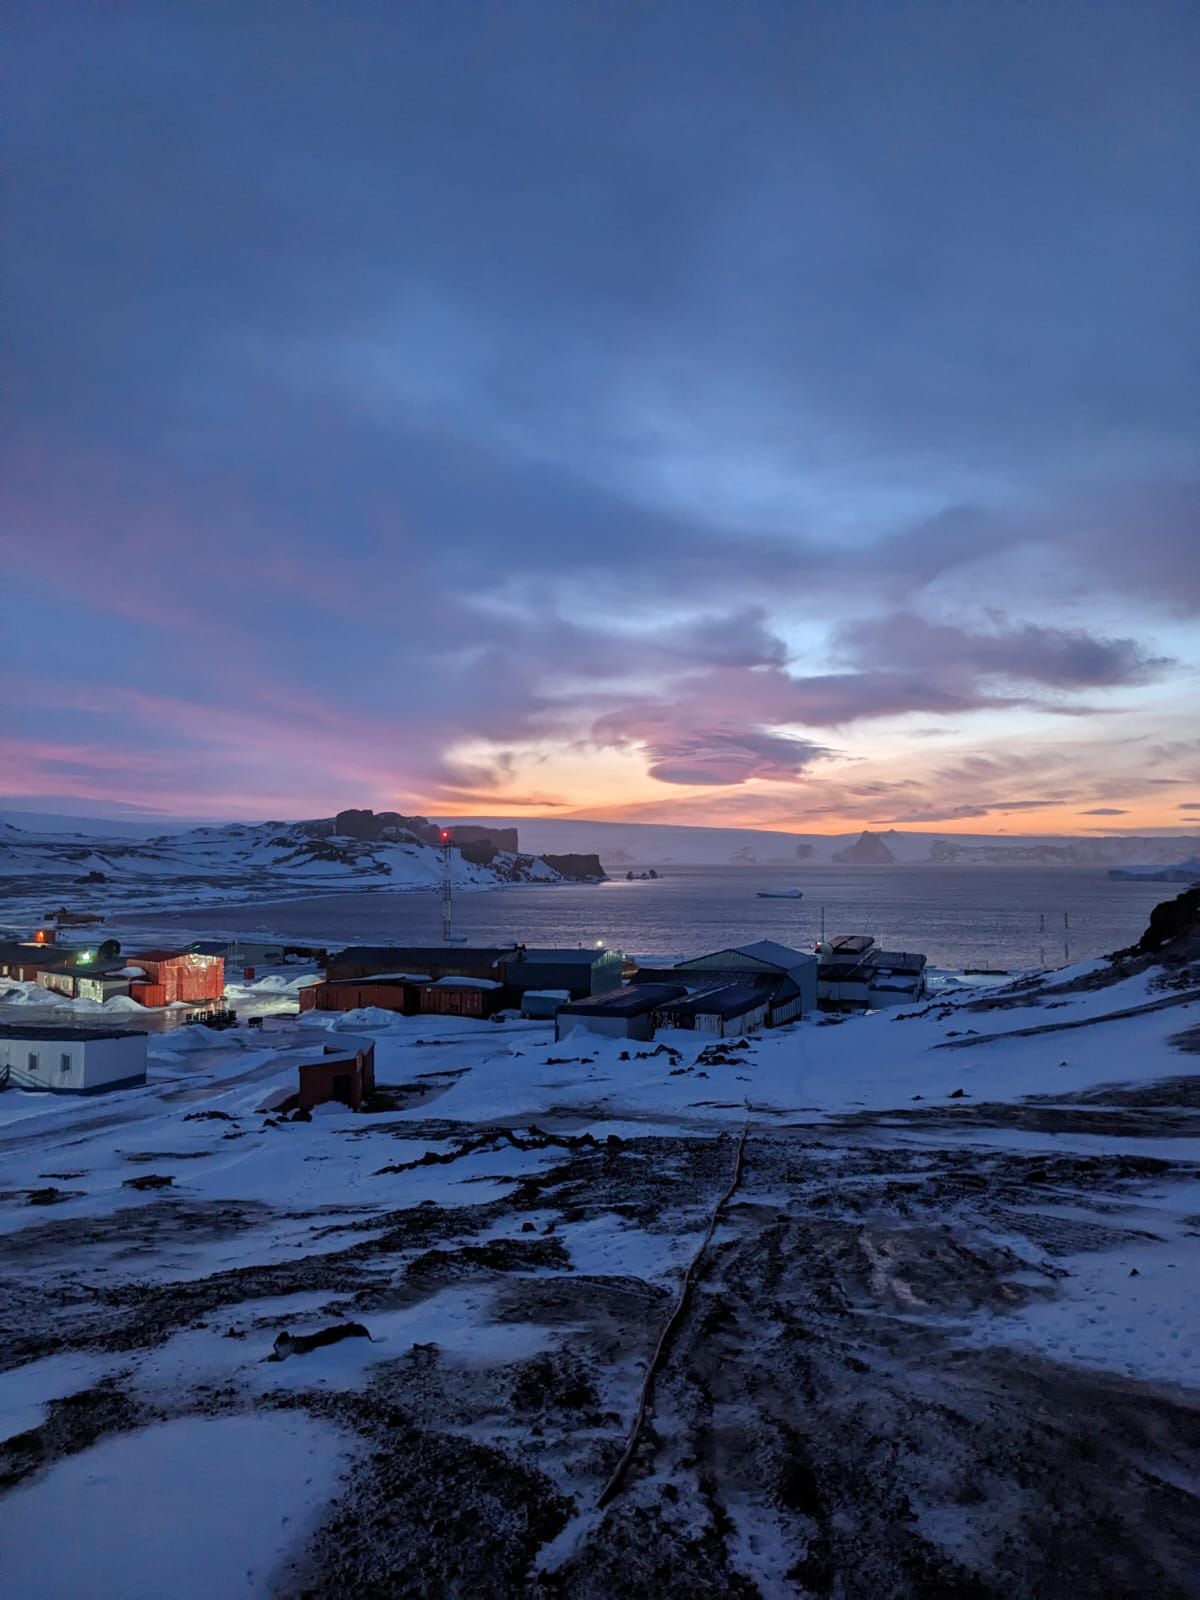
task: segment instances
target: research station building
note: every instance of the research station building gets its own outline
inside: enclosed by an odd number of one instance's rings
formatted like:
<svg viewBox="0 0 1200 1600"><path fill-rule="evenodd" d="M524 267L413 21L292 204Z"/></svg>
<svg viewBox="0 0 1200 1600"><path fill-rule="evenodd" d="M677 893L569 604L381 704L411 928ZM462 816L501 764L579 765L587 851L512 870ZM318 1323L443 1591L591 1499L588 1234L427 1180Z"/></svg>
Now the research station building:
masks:
<svg viewBox="0 0 1200 1600"><path fill-rule="evenodd" d="M0 1025L0 1080L18 1088L61 1094L90 1094L139 1086L146 1083L147 1034L133 1029L17 1024Z"/></svg>

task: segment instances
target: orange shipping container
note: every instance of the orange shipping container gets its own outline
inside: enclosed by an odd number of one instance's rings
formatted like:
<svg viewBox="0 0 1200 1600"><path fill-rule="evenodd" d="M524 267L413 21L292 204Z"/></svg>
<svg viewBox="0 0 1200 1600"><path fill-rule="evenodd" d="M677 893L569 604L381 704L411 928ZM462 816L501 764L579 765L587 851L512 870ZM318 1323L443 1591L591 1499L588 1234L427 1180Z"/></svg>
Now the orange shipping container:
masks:
<svg viewBox="0 0 1200 1600"><path fill-rule="evenodd" d="M130 986L131 997L143 1006L152 1007L160 1007L166 1005L166 989L164 985L144 982L133 981Z"/></svg>
<svg viewBox="0 0 1200 1600"><path fill-rule="evenodd" d="M129 958L131 962L145 969L148 982L165 987L167 1001L194 1004L220 1000L224 993L224 959L191 952L174 952L165 949L134 953Z"/></svg>

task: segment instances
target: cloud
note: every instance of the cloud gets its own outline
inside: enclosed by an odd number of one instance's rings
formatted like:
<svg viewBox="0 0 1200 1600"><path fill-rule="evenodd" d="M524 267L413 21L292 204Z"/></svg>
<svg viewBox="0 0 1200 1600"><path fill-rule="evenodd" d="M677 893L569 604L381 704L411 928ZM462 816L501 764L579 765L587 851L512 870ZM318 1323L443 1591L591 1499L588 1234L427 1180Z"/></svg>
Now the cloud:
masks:
<svg viewBox="0 0 1200 1600"><path fill-rule="evenodd" d="M917 713L959 716L982 710L1003 710L1036 703L1027 696L989 692L980 676L963 671L943 673L943 663L924 671L875 669L851 672L807 675L791 673L778 664L712 666L677 678L670 697L650 702L642 695L633 695L596 718L590 734L599 746L642 747L650 776L673 783L744 783L755 779L792 781L830 749L789 732L797 727L835 729ZM1050 701L1043 708L1059 713L1086 713L1090 708ZM878 646L879 630L871 635Z"/></svg>
<svg viewBox="0 0 1200 1600"><path fill-rule="evenodd" d="M1061 808L1063 802L1059 796L1054 798L992 799L957 804L933 803L908 809L901 809L886 817L873 819L878 825L919 824L980 818L992 815L1005 815Z"/></svg>
<svg viewBox="0 0 1200 1600"><path fill-rule="evenodd" d="M725 615L709 615L670 626L658 633L654 643L669 656L678 656L690 662L702 660L721 665L746 668L784 664L788 649L783 640L768 627L765 608L756 605Z"/></svg>
<svg viewBox="0 0 1200 1600"><path fill-rule="evenodd" d="M819 727L836 727L860 720L900 716L915 712L954 715L987 706L1004 707L1020 703L1010 698L977 694L970 689L946 687L912 674L882 670L792 677L780 683L775 697L781 719Z"/></svg>
<svg viewBox="0 0 1200 1600"><path fill-rule="evenodd" d="M1032 624L1013 625L998 617L989 631L971 631L964 627L904 612L844 625L836 640L843 653L857 666L928 673L937 680L975 684L994 680L1066 690L1143 684L1162 676L1174 664L1169 658L1148 656L1142 646L1132 638L1105 638L1080 629L1067 630Z"/></svg>
<svg viewBox="0 0 1200 1600"><path fill-rule="evenodd" d="M890 8L865 32L852 16L777 7L765 17L699 0L700 25L685 32L653 6L617 29L601 10L519 6L492 23L442 8L416 28L403 8L276 19L267 8L19 8L9 32L6 295L10 339L4 457L6 648L40 665L36 702L51 731L19 723L21 783L51 789L52 762L128 801L201 791L277 810L444 794L569 805L612 751L639 752L645 774L680 789L812 786L831 765L832 729L892 733L914 714L947 723L904 738L1029 731L1045 710L1089 720L1111 690L1148 719L1160 709L1146 689L1173 674L1185 728L1193 684L1149 643L1157 622L1200 610L1194 447L1197 364L1190 226L1197 125L1186 16L1113 8L1100 17ZM455 774L456 755L481 745L519 753L514 765ZM548 789L535 768L548 749L570 753L576 772Z"/></svg>
<svg viewBox="0 0 1200 1600"><path fill-rule="evenodd" d="M702 704L692 703L658 709L642 706L608 714L597 722L591 734L600 745L638 746L644 754L649 776L661 782L689 786L731 786L756 780L792 782L810 766L830 754L829 749L801 738L775 734L760 727L706 721Z"/></svg>
<svg viewBox="0 0 1200 1600"><path fill-rule="evenodd" d="M1122 816L1130 814L1127 808L1098 807L1089 809L1081 812L1080 815L1091 816Z"/></svg>
<svg viewBox="0 0 1200 1600"><path fill-rule="evenodd" d="M1146 598L1167 611L1188 618L1200 614L1200 563L1195 556L1200 543L1200 478L1169 475L1160 481L1146 480L1122 488L1099 504L1086 490L1059 516L1057 528L1041 531L1079 571L1085 583L1131 598Z"/></svg>
<svg viewBox="0 0 1200 1600"><path fill-rule="evenodd" d="M507 809L544 811L562 809L567 803L563 799L541 793L528 793L496 792L474 787L468 787L458 790L444 785L439 791L438 798L443 807L453 804L457 800L467 803L475 810L484 805L490 805L503 811Z"/></svg>
<svg viewBox="0 0 1200 1600"><path fill-rule="evenodd" d="M590 736L600 747L641 748L650 776L670 783L731 785L757 780L791 782L831 752L828 747L789 731L798 725L827 728L914 711L960 712L982 703L1007 704L1001 700L972 699L911 678L885 673L794 676L778 666L717 666L686 674L675 682L671 699L655 700L632 695L595 719Z"/></svg>
<svg viewBox="0 0 1200 1600"><path fill-rule="evenodd" d="M699 730L684 738L652 741L645 746L649 760L648 775L660 781L688 785L728 785L745 783L753 779L791 781L827 752L824 748L802 740L760 732L717 728Z"/></svg>

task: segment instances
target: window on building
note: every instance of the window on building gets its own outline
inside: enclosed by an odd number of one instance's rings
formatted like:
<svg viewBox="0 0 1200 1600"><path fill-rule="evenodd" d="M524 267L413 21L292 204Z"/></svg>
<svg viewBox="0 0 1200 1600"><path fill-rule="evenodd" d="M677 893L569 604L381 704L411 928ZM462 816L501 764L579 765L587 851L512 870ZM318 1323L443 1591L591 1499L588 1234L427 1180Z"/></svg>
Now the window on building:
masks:
<svg viewBox="0 0 1200 1600"><path fill-rule="evenodd" d="M65 1073L71 1072L72 1060L70 1053L64 1053L60 1055L60 1072Z"/></svg>
<svg viewBox="0 0 1200 1600"><path fill-rule="evenodd" d="M29 1052L27 1059L28 1071L36 1074L39 1070L39 1056L37 1052Z"/></svg>

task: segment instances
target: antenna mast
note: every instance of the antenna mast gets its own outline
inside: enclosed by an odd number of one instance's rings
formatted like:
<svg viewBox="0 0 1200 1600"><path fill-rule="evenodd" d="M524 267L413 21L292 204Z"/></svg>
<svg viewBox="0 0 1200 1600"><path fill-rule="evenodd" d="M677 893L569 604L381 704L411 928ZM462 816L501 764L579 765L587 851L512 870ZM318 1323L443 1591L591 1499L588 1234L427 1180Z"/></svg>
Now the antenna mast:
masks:
<svg viewBox="0 0 1200 1600"><path fill-rule="evenodd" d="M443 828L439 833L442 857L442 942L448 944L452 941L452 838L450 829Z"/></svg>

